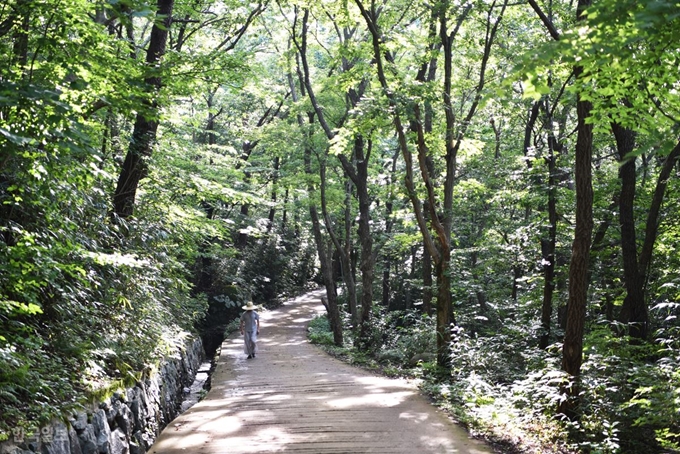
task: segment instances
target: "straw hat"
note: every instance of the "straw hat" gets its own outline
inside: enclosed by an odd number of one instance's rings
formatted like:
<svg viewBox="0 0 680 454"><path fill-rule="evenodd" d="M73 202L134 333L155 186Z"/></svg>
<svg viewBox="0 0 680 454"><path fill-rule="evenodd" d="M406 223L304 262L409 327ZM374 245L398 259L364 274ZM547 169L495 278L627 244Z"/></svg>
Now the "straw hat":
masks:
<svg viewBox="0 0 680 454"><path fill-rule="evenodd" d="M257 308L253 303L252 301L249 301L246 305L242 307L242 309L247 311L250 310L254 310Z"/></svg>

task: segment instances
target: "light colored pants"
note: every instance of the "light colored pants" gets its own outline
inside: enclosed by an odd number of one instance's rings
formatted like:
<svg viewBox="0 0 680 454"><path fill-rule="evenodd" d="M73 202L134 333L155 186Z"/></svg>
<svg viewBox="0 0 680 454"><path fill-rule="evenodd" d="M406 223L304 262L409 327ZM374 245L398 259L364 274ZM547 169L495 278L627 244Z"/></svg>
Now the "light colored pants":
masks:
<svg viewBox="0 0 680 454"><path fill-rule="evenodd" d="M252 355L257 353L257 335L256 331L244 331L244 353L248 355Z"/></svg>

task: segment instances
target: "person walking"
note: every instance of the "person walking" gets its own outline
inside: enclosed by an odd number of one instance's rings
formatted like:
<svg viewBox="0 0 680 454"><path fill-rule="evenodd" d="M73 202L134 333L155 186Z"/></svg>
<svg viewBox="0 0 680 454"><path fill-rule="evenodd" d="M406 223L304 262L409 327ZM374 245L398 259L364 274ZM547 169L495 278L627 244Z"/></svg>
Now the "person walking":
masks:
<svg viewBox="0 0 680 454"><path fill-rule="evenodd" d="M241 308L246 311L240 316L240 332L244 337L244 353L246 353L248 359L255 358L257 351L257 337L259 334L259 314L255 311L256 307L251 300L246 305Z"/></svg>

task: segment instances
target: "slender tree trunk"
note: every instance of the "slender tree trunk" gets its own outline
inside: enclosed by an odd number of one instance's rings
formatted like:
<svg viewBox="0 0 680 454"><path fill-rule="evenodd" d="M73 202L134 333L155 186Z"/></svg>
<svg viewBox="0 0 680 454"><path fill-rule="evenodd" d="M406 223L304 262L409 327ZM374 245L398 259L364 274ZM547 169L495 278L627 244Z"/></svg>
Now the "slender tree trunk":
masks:
<svg viewBox="0 0 680 454"><path fill-rule="evenodd" d="M339 346L343 346L343 340L342 321L339 310L338 303L336 284L333 271L333 259L331 251L328 249L321 230L321 224L316 205L310 201L309 208L310 215L312 222L312 228L320 263L322 276L326 290L327 302L326 307L335 345ZM310 176L314 174L311 167L311 149L305 145L304 160L305 173ZM309 194L314 194L316 191L310 178L307 188ZM309 115L311 125L313 115Z"/></svg>
<svg viewBox="0 0 680 454"><path fill-rule="evenodd" d="M400 112L399 104L387 80L383 60L394 63L394 56L383 48L384 37L377 22L379 15L373 2L368 10L361 0L355 0L371 36L377 75L384 93L393 112L393 121L399 144L405 163L405 184L424 243L433 259L437 284L437 363L447 369L451 364L450 348L452 313L452 298L450 288L450 233L452 222L451 213L456 167L456 155L467 129L478 108L485 82L485 73L492 45L507 3L503 3L500 11L495 10L492 18L495 2L488 11L486 35L484 45L484 54L481 60L480 75L474 98L465 117L456 122L451 100L452 43L460 27L470 11L471 5L463 7L458 16L456 26L449 34L448 27L449 2L445 1L433 7L432 21L439 21L440 37L444 54L443 102L446 121L446 168L443 205L438 206L434 182L435 176L428 167L429 150L425 136L420 105L415 103L409 105L410 124L415 136L418 164L429 203L429 223L425 218L421 201L417 192L413 172L413 155L409 147ZM422 80L426 72L421 69L418 74L418 80ZM455 124L461 124L460 128L454 133Z"/></svg>
<svg viewBox="0 0 680 454"><path fill-rule="evenodd" d="M569 291L563 348L562 369L573 378L573 383L563 390L568 397L559 405L559 412L572 419L577 419L579 410L579 385L583 351L583 342L587 302L590 248L593 227L592 208L593 203L592 168L593 125L588 123L592 107L591 103L578 96L577 105L578 129L575 151L576 222L569 272ZM584 10L590 4L591 0L578 0L577 16L580 21ZM584 69L578 66L574 71L576 79L580 77Z"/></svg>
<svg viewBox="0 0 680 454"><path fill-rule="evenodd" d="M274 174L272 180L272 186L270 200L272 204L270 208L268 216L267 233L271 233L271 231L274 225L274 221L275 217L278 187L278 177L280 166L280 159L277 155L274 160L273 166Z"/></svg>
<svg viewBox="0 0 680 454"><path fill-rule="evenodd" d="M326 307L329 320L334 339L334 344L338 346L343 346L343 336L342 321L338 305L336 284L333 276L332 257L328 254L321 230L321 225L315 203L310 203L309 210L312 223L313 234L317 248L317 252L321 267L322 276L326 290L327 299L327 303ZM311 166L311 140L307 140L305 145L304 154L304 169L306 174L311 177L313 174ZM298 102L299 99L291 68L287 74L291 95L293 102ZM301 114L299 112L297 116L298 125L309 134L309 130L306 125ZM311 196L315 191L311 178L310 178L306 188ZM313 113L308 114L310 125L313 121ZM305 84L301 83L302 96L304 96ZM298 67L297 72L301 73Z"/></svg>
<svg viewBox="0 0 680 454"><path fill-rule="evenodd" d="M343 336L341 319L337 301L337 291L333 274L332 258L327 249L321 230L321 225L315 204L310 204L309 208L312 225L313 234L317 247L317 251L320 262L322 276L326 290L327 304L327 311L330 325L333 333L334 343L337 346L343 346Z"/></svg>
<svg viewBox="0 0 680 454"><path fill-rule="evenodd" d="M556 244L557 222L558 217L556 200L557 196L556 161L557 161L556 150L559 146L556 142L552 128L552 117L549 106L546 104L546 124L549 129L548 136L548 156L546 160L548 167L548 216L549 224L546 238L541 239L543 266L544 282L542 308L541 319L542 332L539 343L540 348L545 349L550 344L551 322L553 307L553 298L555 286L555 256Z"/></svg>
<svg viewBox="0 0 680 454"><path fill-rule="evenodd" d="M149 45L146 57L146 62L151 73L145 80L149 96L144 102L144 108L137 114L131 139L114 195L114 214L121 218L127 218L133 214L137 190L140 180L146 175L148 168L147 160L151 155L156 139L158 124L158 114L159 106L156 100L156 93L161 89L162 81L158 66L165 53L169 30L171 25L174 0L158 0L157 7L156 22L152 28Z"/></svg>
<svg viewBox="0 0 680 454"><path fill-rule="evenodd" d="M335 250L340 262L340 272L348 292L348 302L349 303L353 326L357 326L358 322L358 316L356 300L356 287L354 277L351 268L350 256L351 252L351 235L349 227L345 229L345 247L342 246L334 230L331 218L327 208L326 189L326 162L320 162L320 187L322 211L325 226L329 236L335 248ZM350 205L346 204L345 217L347 223L349 220L349 209ZM350 198L351 186L348 182L347 189L347 198Z"/></svg>
<svg viewBox="0 0 680 454"><path fill-rule="evenodd" d="M280 229L283 235L286 233L288 225L288 214L287 207L289 199L289 189L290 188L286 187L284 195L282 212Z"/></svg>
<svg viewBox="0 0 680 454"><path fill-rule="evenodd" d="M397 165L399 154L398 148L392 157L389 185L389 193L386 204L385 211L385 233L388 238L391 235L394 223L393 217L394 205L394 199L393 186L396 179ZM383 256L382 298L382 306L389 308L392 299L392 295L393 288L390 281L391 277L392 263L392 259L389 253Z"/></svg>
<svg viewBox="0 0 680 454"><path fill-rule="evenodd" d="M360 320L360 339L367 341L370 337L370 328L373 300L373 283L375 259L372 248L373 243L370 226L370 200L368 192L368 167L372 147L369 141L364 152L365 143L362 137L358 136L355 140L354 152L356 159L356 181L354 181L359 201L359 225L358 232L361 250L360 268L362 275L362 308Z"/></svg>
<svg viewBox="0 0 680 454"><path fill-rule="evenodd" d="M352 183L348 180L346 185L345 200L345 209L344 224L345 230L344 251L341 255L343 260L343 276L346 283L348 295L348 304L352 322L352 326L356 329L359 325L359 314L357 304L357 292L356 283L351 260L353 245L351 230L352 220L351 204L352 192Z"/></svg>
<svg viewBox="0 0 680 454"><path fill-rule="evenodd" d="M680 143L679 141L670 153L663 161L662 168L657 179L655 190L647 217L644 242L640 253L639 262L639 270L646 276L649 274L649 267L651 264L654 246L658 233L660 218L660 211L669 179L676 164L680 158ZM644 284L646 286L646 278Z"/></svg>
<svg viewBox="0 0 680 454"><path fill-rule="evenodd" d="M370 199L368 193L368 168L371 150L370 140L366 151L363 137L359 134L355 139L353 152L356 163L356 169L344 155L338 155L344 170L356 187L359 201L359 227L358 231L361 250L361 257L360 268L362 275L362 308L359 321L360 327L360 339L368 341L373 300L373 284L375 259L372 248L372 239L370 227ZM302 20L301 42L297 44L302 64L304 85L319 122L328 139L331 140L335 137L335 133L329 125L314 93L307 60L307 23L309 15L309 10L305 10ZM352 105L356 106L361 95L351 88L347 95Z"/></svg>
<svg viewBox="0 0 680 454"><path fill-rule="evenodd" d="M423 248L423 274L422 278L423 284L423 312L432 316L433 308L432 300L433 302L433 263L432 258L427 248Z"/></svg>

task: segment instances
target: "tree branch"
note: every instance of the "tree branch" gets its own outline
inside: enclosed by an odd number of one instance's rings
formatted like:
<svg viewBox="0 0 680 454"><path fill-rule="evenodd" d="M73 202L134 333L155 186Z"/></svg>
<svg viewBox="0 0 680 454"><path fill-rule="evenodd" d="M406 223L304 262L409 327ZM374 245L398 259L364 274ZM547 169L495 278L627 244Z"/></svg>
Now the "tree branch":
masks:
<svg viewBox="0 0 680 454"><path fill-rule="evenodd" d="M536 13L539 17L545 26L552 38L556 41L560 41L560 35L552 22L545 14L538 5L535 0L528 0L528 1L532 8Z"/></svg>

